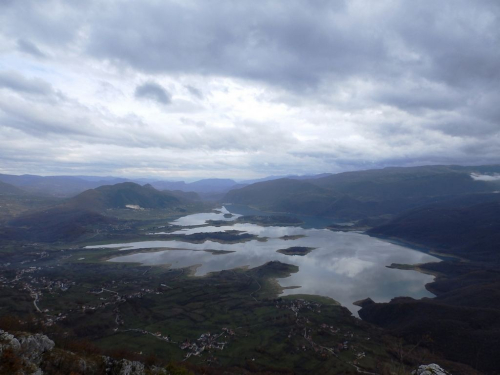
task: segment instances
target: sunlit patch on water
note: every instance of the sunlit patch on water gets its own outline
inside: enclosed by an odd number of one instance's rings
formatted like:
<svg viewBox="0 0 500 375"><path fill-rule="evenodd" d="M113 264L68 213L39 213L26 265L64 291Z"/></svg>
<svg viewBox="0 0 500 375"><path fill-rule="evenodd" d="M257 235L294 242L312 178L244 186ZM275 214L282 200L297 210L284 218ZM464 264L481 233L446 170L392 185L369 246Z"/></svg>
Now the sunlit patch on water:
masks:
<svg viewBox="0 0 500 375"><path fill-rule="evenodd" d="M223 215L231 214L226 208L222 207L209 213L203 213L188 215L180 218L171 222L171 224L182 226L186 226L203 225L207 220L211 220L232 221L236 219L242 215L236 214L232 214L234 216L228 218Z"/></svg>

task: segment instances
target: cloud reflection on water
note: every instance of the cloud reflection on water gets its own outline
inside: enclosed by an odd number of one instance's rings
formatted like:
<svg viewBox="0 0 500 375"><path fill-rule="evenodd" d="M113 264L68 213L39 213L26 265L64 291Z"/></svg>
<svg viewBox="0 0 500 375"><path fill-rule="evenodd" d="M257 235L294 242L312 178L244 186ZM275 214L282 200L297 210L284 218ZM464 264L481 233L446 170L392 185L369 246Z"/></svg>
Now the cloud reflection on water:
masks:
<svg viewBox="0 0 500 375"><path fill-rule="evenodd" d="M202 276L206 273L245 266L256 267L272 260L297 265L300 271L278 281L283 286L301 286L297 289L286 289L283 294L306 293L324 295L335 299L355 313L359 308L351 302L369 297L379 302L387 301L397 296L409 296L417 298L433 295L424 288L425 284L432 281L432 276L410 271L391 269L385 267L393 263L412 264L439 261L433 256L358 233L333 232L325 229L306 229L298 227L264 227L252 224L236 224L232 226L187 228L174 233L185 234L212 232L234 229L269 238L265 243L254 240L243 243L225 244L207 241L201 244L192 244L180 241L150 241L100 246L96 247L137 249L146 248L174 248L183 250L165 250L121 256L110 260L114 262L137 262L148 265L169 264L176 268L198 265L196 276ZM190 215L175 222L181 225L191 225L204 219L220 219L224 214L213 213ZM305 256L288 256L275 251L293 246L301 246L317 248ZM235 252L222 255L215 255L201 250L227 250ZM280 238L285 235L304 235L305 237L286 241Z"/></svg>

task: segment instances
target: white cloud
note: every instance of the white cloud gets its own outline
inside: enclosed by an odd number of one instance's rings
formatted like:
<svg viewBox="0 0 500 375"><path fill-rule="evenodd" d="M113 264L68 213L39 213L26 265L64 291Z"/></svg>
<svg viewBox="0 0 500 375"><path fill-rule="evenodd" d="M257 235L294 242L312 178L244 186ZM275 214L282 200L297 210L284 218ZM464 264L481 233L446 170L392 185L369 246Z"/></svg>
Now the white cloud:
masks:
<svg viewBox="0 0 500 375"><path fill-rule="evenodd" d="M495 2L480 1L472 5L466 1L420 2L379 1L315 2L300 1L255 3L251 1L231 2L118 2L74 4L55 0L48 3L32 2L29 7L13 1L0 4L0 158L4 173L74 173L182 177L257 177L272 174L336 172L343 170L392 165L500 163L499 80L500 9Z"/></svg>
<svg viewBox="0 0 500 375"><path fill-rule="evenodd" d="M474 173L472 173L471 176L474 180L479 181L500 181L500 176L499 174L485 175Z"/></svg>

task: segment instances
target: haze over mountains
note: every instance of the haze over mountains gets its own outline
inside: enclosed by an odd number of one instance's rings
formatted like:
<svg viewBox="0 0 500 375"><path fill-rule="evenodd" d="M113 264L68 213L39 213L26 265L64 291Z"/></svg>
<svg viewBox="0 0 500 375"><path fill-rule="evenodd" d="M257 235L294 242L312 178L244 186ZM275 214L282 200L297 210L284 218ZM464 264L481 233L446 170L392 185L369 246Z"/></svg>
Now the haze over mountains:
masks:
<svg viewBox="0 0 500 375"><path fill-rule="evenodd" d="M237 188L263 180L269 180L283 178L282 176L273 176L258 180L244 180L237 182L231 179L204 179L193 182L157 180L150 178L131 179L112 177L86 176L49 176L27 175L14 175L0 174L0 182L6 183L27 192L40 195L47 195L59 197L70 197L89 189L93 189L105 185L111 185L126 182L134 182L140 184L149 184L159 190L177 190L187 192L193 192L201 194L207 198L214 199L220 198L222 194L232 189ZM289 178L304 179L321 177L326 174L315 176L286 176Z"/></svg>
<svg viewBox="0 0 500 375"><path fill-rule="evenodd" d="M13 185L6 183L0 181L0 195L17 195L25 193L23 190Z"/></svg>
<svg viewBox="0 0 500 375"><path fill-rule="evenodd" d="M24 214L10 216L6 227L0 228L0 240L28 240L45 242L64 241L72 241L77 239L101 225L108 225L118 222L111 214L109 210L142 210L147 209L173 211L177 210L182 212L187 205L200 200L196 193L187 193L180 191L158 191L150 185L143 186L130 182L124 182L116 184L100 186L94 189L87 190L69 199L52 200L38 210L33 211L29 210ZM28 193L18 190L20 196L24 200ZM21 204L25 201L22 200L16 204Z"/></svg>
<svg viewBox="0 0 500 375"><path fill-rule="evenodd" d="M62 198L75 197L75 201L93 200L96 206L110 207L104 195L111 190L116 195L118 187L123 187L124 191L133 190L146 182L148 192L166 191L162 199L166 199L211 200L254 206L269 211L357 219L369 216L391 215L426 204L454 198L465 194L482 193L492 193L500 190L500 180L495 177L500 173L500 166L489 165L487 166L446 166L396 167L372 170L306 176L270 177L255 181L250 180L237 182L231 179L207 179L189 183L182 181L155 181L143 179L135 181L112 177L68 176L0 175L0 193L9 194L21 194L57 196ZM165 200L137 200L125 194L118 205L135 204L147 208L161 208Z"/></svg>
<svg viewBox="0 0 500 375"><path fill-rule="evenodd" d="M468 166L443 166L399 167L311 176L266 179L246 184L227 179L208 179L192 183L142 180L137 183L114 178L81 177L0 176L7 182L0 182L0 199L3 212L0 229L0 245L17 246L34 243L46 246L65 246L90 241L129 241L138 240L134 230L148 223L158 223L159 215L182 216L189 210L203 212L224 203L249 206L265 211L264 215L310 215L330 218L332 223L350 221L353 229L364 228L369 235L417 247L443 258L441 262L416 265L386 265L392 268L415 269L436 275L436 279L426 287L437 297L416 300L402 296L387 303L361 302L360 317L412 343L420 345L423 332L433 340L429 347L444 355L447 359L492 372L500 363L494 353L500 341L500 307L498 303L500 250L500 165ZM350 226L332 225L331 230L350 230ZM50 191L55 191L64 198L51 196ZM140 229L140 238L150 240ZM94 186L79 193L75 192L89 186ZM460 332L451 339L450 332ZM167 186L177 190L166 190Z"/></svg>
<svg viewBox="0 0 500 375"><path fill-rule="evenodd" d="M393 215L405 210L441 200L446 200L463 194L492 192L499 190L498 181L490 181L478 180L471 177L471 173L492 174L500 172L500 166L481 166L473 167L451 166L425 166L408 168L389 168L374 170L341 173L317 179L299 180L282 179L258 183L228 192L224 198L225 202L250 205L266 210L310 215L331 216L347 219L358 219L372 216Z"/></svg>
<svg viewBox="0 0 500 375"><path fill-rule="evenodd" d="M495 206L481 207L499 201L500 182L494 178L489 178L500 172L500 165L470 167L454 166L429 166L406 168L390 168L313 176L277 178L246 185L229 179L208 179L191 183L162 181L142 185L111 177L54 177L1 175L0 178L18 186L0 181L0 193L7 197L23 197L16 200L17 210L5 214L7 218L18 218L20 212L28 211L28 216L10 222L12 227L23 227L28 222L42 221L43 216L51 219L46 222L63 223L76 214L80 219L90 212L107 215L107 210L131 209L182 210L188 205L199 204L204 200L252 206L265 211L329 217L333 220L354 220L363 225L379 225L394 219L385 230L384 226L374 229L378 235L396 236L413 241L412 232L417 237L438 235L443 237L447 231L436 229L436 234L426 234L425 229L442 228L445 222L428 225L443 217L446 222L450 214L458 220L469 217L467 222L448 222L452 238L457 225L467 227L482 215L495 215ZM42 195L49 195L52 190L67 198L59 198L55 201L38 201L34 198ZM491 256L487 236L482 239L487 257ZM106 222L93 214L86 223ZM46 209L34 216L29 212L35 206ZM429 212L436 212L430 219L425 218ZM457 240L467 249L466 241ZM426 224L424 228L418 226L418 222ZM167 187L177 189L167 191ZM398 217L403 212L406 216Z"/></svg>

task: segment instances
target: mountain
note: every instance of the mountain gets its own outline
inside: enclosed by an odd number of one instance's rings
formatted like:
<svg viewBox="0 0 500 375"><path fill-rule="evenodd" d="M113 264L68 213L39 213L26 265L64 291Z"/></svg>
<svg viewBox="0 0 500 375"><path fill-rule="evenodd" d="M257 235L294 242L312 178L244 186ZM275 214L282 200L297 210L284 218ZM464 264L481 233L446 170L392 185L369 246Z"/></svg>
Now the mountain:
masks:
<svg viewBox="0 0 500 375"><path fill-rule="evenodd" d="M327 177L333 175L330 173L320 173L322 174L310 175L294 175L288 176L286 177L290 179L305 180L309 180L322 178Z"/></svg>
<svg viewBox="0 0 500 375"><path fill-rule="evenodd" d="M182 181L159 181L148 179L128 179L109 176L105 177L99 176L48 176L26 175L12 175L0 174L0 181L14 186L37 195L46 195L60 197L72 197L87 190L97 188L101 186L119 184L117 183L131 182L144 184L149 183L158 190L172 190L191 191L186 183Z"/></svg>
<svg viewBox="0 0 500 375"><path fill-rule="evenodd" d="M155 188L159 190L172 190L185 191L189 191L187 187L187 184L183 181L154 181L149 183Z"/></svg>
<svg viewBox="0 0 500 375"><path fill-rule="evenodd" d="M494 186L483 181L475 181L470 174L481 169L453 166L424 166L422 167L395 167L380 169L342 173L311 181L319 186L332 189L338 192L347 194L356 199L369 200L384 200L415 199L444 196L448 197L453 195L494 190Z"/></svg>
<svg viewBox="0 0 500 375"><path fill-rule="evenodd" d="M7 226L0 227L0 239L4 241L31 241L42 242L71 241L75 240L88 233L91 233L95 227L111 224L117 222L116 219L104 216L98 213L73 207L63 207L59 206L44 210L21 215L10 221Z"/></svg>
<svg viewBox="0 0 500 375"><path fill-rule="evenodd" d="M478 261L500 263L500 194L479 194L425 206L402 214L386 224L371 229L368 233L377 236L396 238L428 247L447 253L471 260Z"/></svg>
<svg viewBox="0 0 500 375"><path fill-rule="evenodd" d="M161 190L192 192L198 194L198 198L205 200L217 200L223 197L226 192L234 188L245 186L230 179L205 179L197 181L191 183L187 183L183 181L154 181L150 183L155 189Z"/></svg>
<svg viewBox="0 0 500 375"><path fill-rule="evenodd" d="M424 337L433 351L442 353L449 359L468 364L481 371L493 373L500 368L500 357L494 354L500 345L500 193L479 193L459 196L404 212L388 222L368 231L369 235L399 240L426 247L431 250L460 257L460 261L446 257L440 262L416 265L418 270L435 275L436 279L425 287L437 297L418 300L410 298L396 298L387 303L364 302L359 314L362 319L387 329L390 333L417 343ZM403 269L414 268L402 264Z"/></svg>
<svg viewBox="0 0 500 375"><path fill-rule="evenodd" d="M413 208L465 194L496 191L500 189L497 182L478 180L471 177L471 173L498 173L500 166L461 167L457 166L425 166L406 168L391 168L341 173L324 177L301 180L283 179L262 182L229 191L223 198L223 202L251 205L262 209L271 211L334 217L353 220L384 215L394 215Z"/></svg>
<svg viewBox="0 0 500 375"><path fill-rule="evenodd" d="M227 190L238 184L234 180L228 179L204 179L188 184L187 183L189 191L200 192L214 192L223 190Z"/></svg>
<svg viewBox="0 0 500 375"><path fill-rule="evenodd" d="M288 179L277 179L253 184L239 189L233 189L226 194L223 200L225 202L248 205L255 205L265 210L282 211L288 211L293 212L301 209L311 211L315 209L313 206L315 196L318 201L322 201L330 192L307 181ZM311 206L305 208L301 207L303 201Z"/></svg>
<svg viewBox="0 0 500 375"><path fill-rule="evenodd" d="M92 189L104 185L112 184L125 181L123 179L109 178L92 178L88 177L84 178L69 176L46 176L48 177L33 175L10 175L0 174L0 181L13 185L33 194L58 197L70 197L89 189Z"/></svg>
<svg viewBox="0 0 500 375"><path fill-rule="evenodd" d="M44 209L61 203L62 199L56 197L46 196L40 196L31 194L23 189L17 187L0 181L0 225L21 214L28 211Z"/></svg>
<svg viewBox="0 0 500 375"><path fill-rule="evenodd" d="M179 190L164 190L163 192L165 193L173 196L180 199L182 201L190 201L192 202L201 201L201 198L197 193L193 192L187 192Z"/></svg>
<svg viewBox="0 0 500 375"><path fill-rule="evenodd" d="M253 184L255 183L268 181L280 179L293 179L300 180L315 179L329 176L332 174L330 173L320 173L322 174L312 175L294 175L272 176L268 176L263 178L250 180L243 180L239 181L240 184L245 185Z"/></svg>
<svg viewBox="0 0 500 375"><path fill-rule="evenodd" d="M219 201L229 190L246 186L231 179L205 179L186 184L184 181L157 181L151 182L152 186L159 190L165 190L190 193L196 194L197 198L207 201ZM192 199L194 196L191 196L191 201Z"/></svg>
<svg viewBox="0 0 500 375"><path fill-rule="evenodd" d="M35 195L65 198L72 197L87 190L96 188L106 185L111 185L126 182L132 182L140 184L149 184L158 190L162 190L192 192L199 194L199 198L212 201L221 199L229 190L243 187L251 183L276 179L281 178L273 176L258 180L241 181L237 182L231 179L204 179L189 183L182 181L176 181L156 180L149 178L128 179L109 176L104 177L100 176L48 176L26 175L14 175L0 174L0 181L19 188ZM329 174L320 174L322 175L302 176L287 176L287 178L294 179L313 179L323 177Z"/></svg>
<svg viewBox="0 0 500 375"><path fill-rule="evenodd" d="M124 182L130 182L131 180L129 179L110 176L94 176L78 175L76 176L65 176L68 177L73 177L88 181L100 183L113 184ZM149 180L144 182L145 183L151 182Z"/></svg>
<svg viewBox="0 0 500 375"><path fill-rule="evenodd" d="M47 242L64 241L73 241L79 239L83 236L93 232L100 227L118 223L116 219L101 215L108 209L128 208L126 206L138 206L142 208L159 209L176 208L188 202L196 201L199 197L195 193L158 191L150 185L143 186L129 182L102 186L88 190L62 203L50 208L20 214L9 220L5 226L0 227L0 240Z"/></svg>
<svg viewBox="0 0 500 375"><path fill-rule="evenodd" d="M500 367L500 358L498 354L498 348L500 344L500 310L487 307L454 306L446 302L446 297L433 299L414 300L410 298L397 298L388 303L373 303L363 307L359 312L360 317L364 320L382 327L394 336L403 338L418 345L427 346L434 352L440 353L450 360L467 364L484 373L495 374ZM498 292L494 295L490 295L489 299L499 297ZM496 283L494 289L499 287L500 283Z"/></svg>
<svg viewBox="0 0 500 375"><path fill-rule="evenodd" d="M6 183L0 181L0 195L22 195L27 193L25 191L10 184Z"/></svg>
<svg viewBox="0 0 500 375"><path fill-rule="evenodd" d="M99 211L115 208L126 208L127 205L135 205L144 208L169 208L180 204L182 199L167 192L158 191L150 185L146 185L142 186L131 182L126 182L117 184L101 186L95 189L88 190L70 199L66 204L69 207Z"/></svg>

